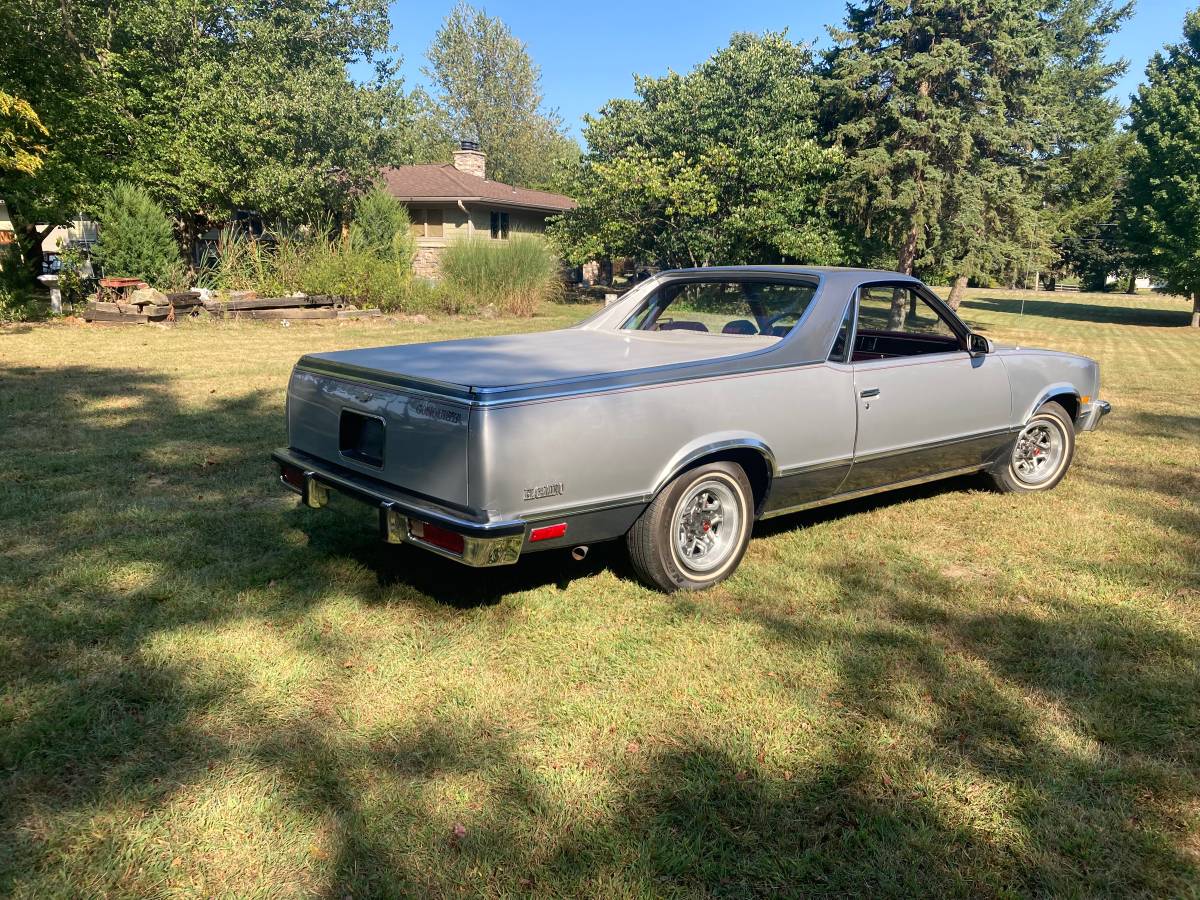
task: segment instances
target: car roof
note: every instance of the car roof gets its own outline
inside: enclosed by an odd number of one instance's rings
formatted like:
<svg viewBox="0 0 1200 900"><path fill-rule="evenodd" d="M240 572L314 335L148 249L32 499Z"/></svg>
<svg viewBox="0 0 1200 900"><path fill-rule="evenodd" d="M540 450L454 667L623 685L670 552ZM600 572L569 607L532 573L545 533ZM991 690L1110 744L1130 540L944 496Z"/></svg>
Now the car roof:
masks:
<svg viewBox="0 0 1200 900"><path fill-rule="evenodd" d="M756 274L810 275L821 278L825 283L840 287L856 285L865 281L883 280L921 283L919 279L895 271L860 267L815 266L790 265L741 265L704 267L663 270L658 274L663 276L684 275L723 275Z"/></svg>

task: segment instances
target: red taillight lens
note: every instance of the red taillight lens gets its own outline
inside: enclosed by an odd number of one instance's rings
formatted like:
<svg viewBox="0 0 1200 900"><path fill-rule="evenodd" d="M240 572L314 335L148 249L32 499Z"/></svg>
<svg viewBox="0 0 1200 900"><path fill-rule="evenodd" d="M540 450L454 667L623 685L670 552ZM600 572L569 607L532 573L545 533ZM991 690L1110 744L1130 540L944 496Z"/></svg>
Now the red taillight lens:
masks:
<svg viewBox="0 0 1200 900"><path fill-rule="evenodd" d="M414 520L410 524L411 534L424 542L456 554L462 554L464 547L464 536L433 524Z"/></svg>
<svg viewBox="0 0 1200 900"><path fill-rule="evenodd" d="M301 469L291 466L281 466L281 476L284 482L293 487L299 491L303 492L304 488L304 473Z"/></svg>
<svg viewBox="0 0 1200 900"><path fill-rule="evenodd" d="M529 538L530 542L534 542L552 539L561 537L565 535L567 528L566 522L552 525L539 527L531 530Z"/></svg>

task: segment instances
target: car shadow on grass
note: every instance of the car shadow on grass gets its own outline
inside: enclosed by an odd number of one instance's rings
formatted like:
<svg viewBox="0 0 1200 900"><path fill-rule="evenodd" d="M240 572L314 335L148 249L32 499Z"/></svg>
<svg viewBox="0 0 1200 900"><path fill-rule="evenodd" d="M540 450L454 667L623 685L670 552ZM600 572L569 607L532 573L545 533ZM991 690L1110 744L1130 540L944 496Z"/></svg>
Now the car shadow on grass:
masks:
<svg viewBox="0 0 1200 900"><path fill-rule="evenodd" d="M349 556L374 573L380 590L385 593L397 588L407 588L448 607L464 609L495 605L509 595L551 586L563 591L575 580L595 576L607 570L626 575L628 567L622 553L623 542L615 541L591 545L584 560L574 561L568 549L556 549L525 554L516 564L483 568L470 567L411 545L388 545L374 536L372 512L364 506L357 509L311 515L310 511L298 507L293 521L308 534L314 554L332 554ZM333 522L332 517L344 515L343 521Z"/></svg>
<svg viewBox="0 0 1200 900"><path fill-rule="evenodd" d="M906 488L890 490L853 500L837 502L756 522L753 533L754 537L767 537L794 531L909 502L933 498L947 494L971 491L994 491L990 481L985 474L970 474L935 480Z"/></svg>

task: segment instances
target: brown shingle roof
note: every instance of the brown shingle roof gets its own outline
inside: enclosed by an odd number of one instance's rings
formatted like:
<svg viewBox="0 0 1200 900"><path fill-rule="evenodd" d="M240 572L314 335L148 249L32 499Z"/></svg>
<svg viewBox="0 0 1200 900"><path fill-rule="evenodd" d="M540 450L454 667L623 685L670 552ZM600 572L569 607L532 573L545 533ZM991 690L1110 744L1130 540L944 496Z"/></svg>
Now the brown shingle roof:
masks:
<svg viewBox="0 0 1200 900"><path fill-rule="evenodd" d="M389 193L401 200L410 201L423 200L484 201L502 205L555 212L576 208L576 201L564 195L512 186L463 172L448 164L438 165L415 165L384 169L382 174Z"/></svg>

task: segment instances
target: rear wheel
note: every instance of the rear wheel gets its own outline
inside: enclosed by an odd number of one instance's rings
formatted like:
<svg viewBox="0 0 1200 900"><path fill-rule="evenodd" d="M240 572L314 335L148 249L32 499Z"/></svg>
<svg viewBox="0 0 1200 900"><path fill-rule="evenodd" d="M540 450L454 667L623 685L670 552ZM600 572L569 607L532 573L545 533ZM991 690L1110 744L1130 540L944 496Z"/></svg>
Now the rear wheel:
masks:
<svg viewBox="0 0 1200 900"><path fill-rule="evenodd" d="M1050 490L1063 479L1072 461L1075 445L1075 434L1073 424L1065 409L1056 402L1051 401L1042 405L1022 428L1009 455L998 462L990 474L997 487L1003 492L1034 492Z"/></svg>
<svg viewBox="0 0 1200 900"><path fill-rule="evenodd" d="M638 519L627 535L627 544L633 566L640 580L649 586L668 592L679 590L702 590L718 583L735 570L746 550L752 528L753 510L752 490L744 471L734 463L716 462L684 472L664 488Z"/></svg>

